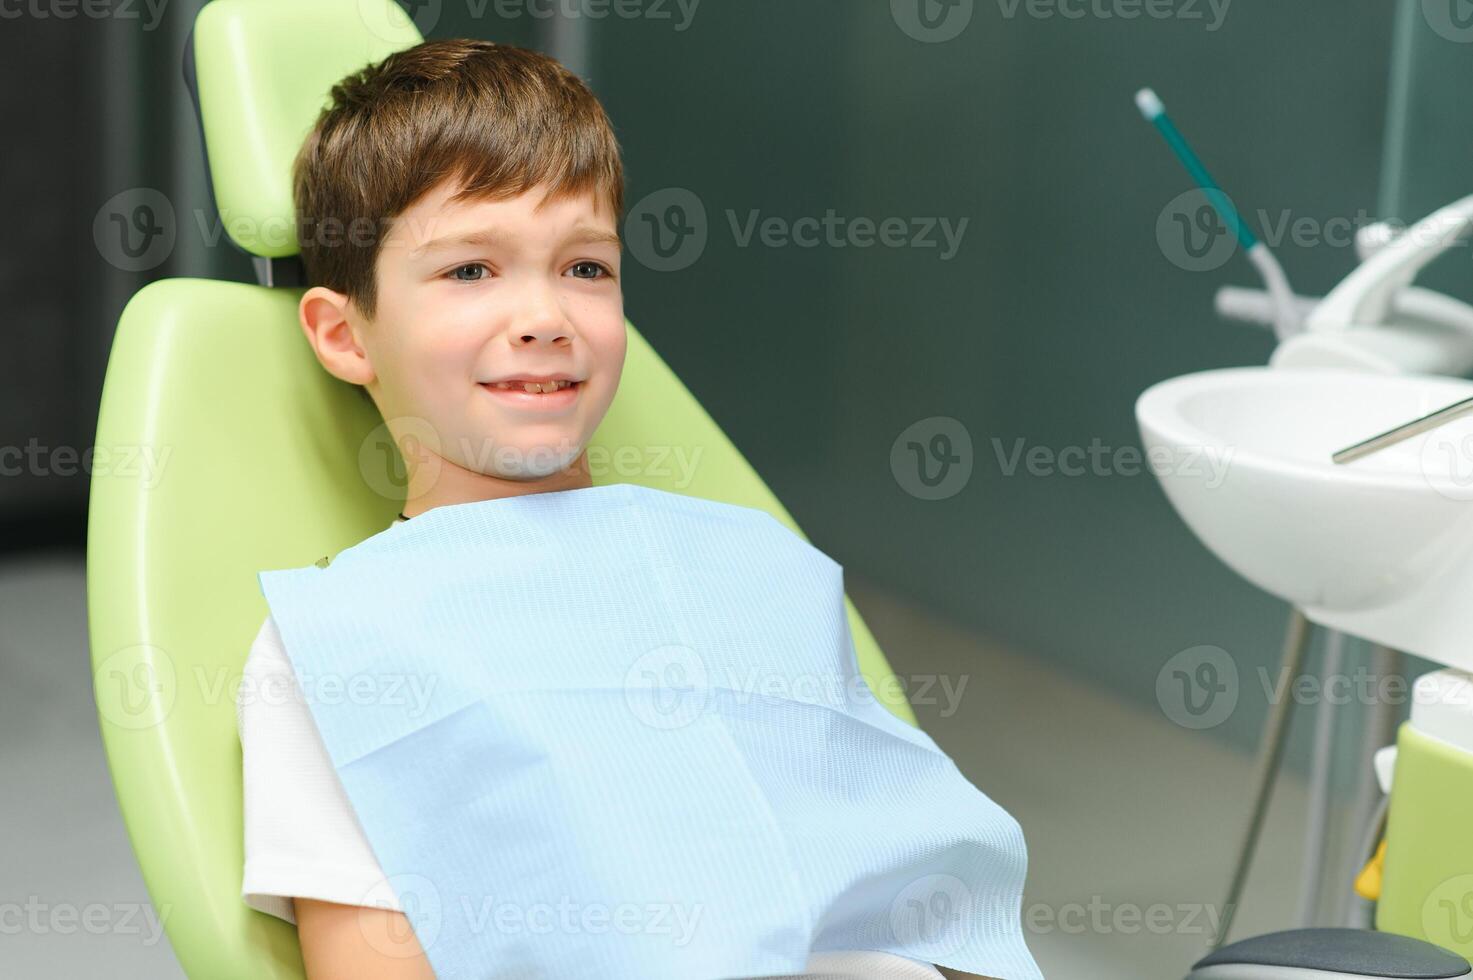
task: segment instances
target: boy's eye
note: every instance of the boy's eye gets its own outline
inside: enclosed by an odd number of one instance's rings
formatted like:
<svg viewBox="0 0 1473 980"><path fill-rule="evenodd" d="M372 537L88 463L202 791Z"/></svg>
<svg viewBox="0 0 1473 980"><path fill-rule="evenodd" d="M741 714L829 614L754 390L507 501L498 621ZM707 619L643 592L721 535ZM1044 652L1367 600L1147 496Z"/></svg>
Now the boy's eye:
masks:
<svg viewBox="0 0 1473 980"><path fill-rule="evenodd" d="M451 277L459 281L473 282L485 278L481 275L461 275L469 270L473 273L478 270L489 275L489 270L484 264L478 263L470 263L460 266L450 272Z"/></svg>
<svg viewBox="0 0 1473 980"><path fill-rule="evenodd" d="M472 282L479 281L490 275L490 270L482 263L469 263L452 269L449 276L457 281ZM601 272L604 277L613 275L611 271L601 263L589 260L576 263L572 268L576 278L597 279Z"/></svg>
<svg viewBox="0 0 1473 980"><path fill-rule="evenodd" d="M598 278L597 273L602 272L606 276L612 275L611 271L601 263L588 260L577 262L573 268L575 271L575 277L582 278ZM585 275L578 275L576 271L580 269L587 270L591 270L591 274Z"/></svg>

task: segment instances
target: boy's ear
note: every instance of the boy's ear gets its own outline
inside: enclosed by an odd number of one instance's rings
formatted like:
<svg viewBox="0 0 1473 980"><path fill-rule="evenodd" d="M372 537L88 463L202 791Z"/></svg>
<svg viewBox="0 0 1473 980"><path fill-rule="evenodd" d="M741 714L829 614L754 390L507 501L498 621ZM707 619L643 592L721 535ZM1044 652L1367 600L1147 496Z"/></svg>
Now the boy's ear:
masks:
<svg viewBox="0 0 1473 980"><path fill-rule="evenodd" d="M304 293L299 303L299 322L318 360L330 374L344 381L365 386L375 380L375 372L359 342L349 315L353 308L347 295L322 286L313 286Z"/></svg>

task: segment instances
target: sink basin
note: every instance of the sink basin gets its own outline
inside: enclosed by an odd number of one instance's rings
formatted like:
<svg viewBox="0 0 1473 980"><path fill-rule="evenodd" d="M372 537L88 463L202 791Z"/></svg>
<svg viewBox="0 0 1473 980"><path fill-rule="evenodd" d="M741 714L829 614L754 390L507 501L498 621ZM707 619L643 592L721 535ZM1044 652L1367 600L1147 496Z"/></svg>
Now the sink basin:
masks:
<svg viewBox="0 0 1473 980"><path fill-rule="evenodd" d="M1370 374L1348 370L1247 367L1193 373L1156 384L1140 395L1135 408L1143 442L1169 501L1200 540L1231 568L1257 586L1296 605L1317 623L1464 669L1473 670L1473 417L1461 419L1345 465L1333 464L1331 453L1473 394L1473 382L1443 376Z"/></svg>

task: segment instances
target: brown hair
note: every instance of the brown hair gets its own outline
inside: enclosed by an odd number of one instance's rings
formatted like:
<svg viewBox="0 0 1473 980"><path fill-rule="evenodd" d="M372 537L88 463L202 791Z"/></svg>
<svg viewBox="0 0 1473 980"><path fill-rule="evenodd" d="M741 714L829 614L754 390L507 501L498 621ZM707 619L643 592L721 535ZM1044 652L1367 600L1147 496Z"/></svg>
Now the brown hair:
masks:
<svg viewBox="0 0 1473 980"><path fill-rule="evenodd" d="M623 212L624 179L619 146L603 107L579 77L547 55L528 49L475 39L432 40L396 53L345 78L331 89L329 105L322 111L293 163L293 190L299 243L309 285L323 285L346 294L371 318L375 306L375 262L392 220L445 178L456 177L462 186L453 201L510 198L540 184L548 184L551 199L592 191L611 206L617 227Z"/></svg>

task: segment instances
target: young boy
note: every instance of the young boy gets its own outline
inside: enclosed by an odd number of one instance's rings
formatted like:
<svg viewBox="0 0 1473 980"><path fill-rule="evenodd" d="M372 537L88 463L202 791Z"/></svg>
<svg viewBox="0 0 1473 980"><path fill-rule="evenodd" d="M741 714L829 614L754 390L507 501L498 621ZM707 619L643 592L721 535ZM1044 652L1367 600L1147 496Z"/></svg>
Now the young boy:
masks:
<svg viewBox="0 0 1473 980"><path fill-rule="evenodd" d="M294 191L309 288L299 302L300 324L325 370L365 389L405 454L409 477L405 504L396 524L446 504L592 487L585 448L615 395L626 351L617 226L623 209L623 177L618 144L603 109L581 80L550 58L532 51L472 39L421 43L340 82L295 162ZM244 765L245 866L242 896L252 907L296 923L310 980L431 978L432 970L359 825L316 729L272 618L268 616L251 649L241 690L258 692L237 704ZM897 979L966 976L886 952L815 953L812 976Z"/></svg>

